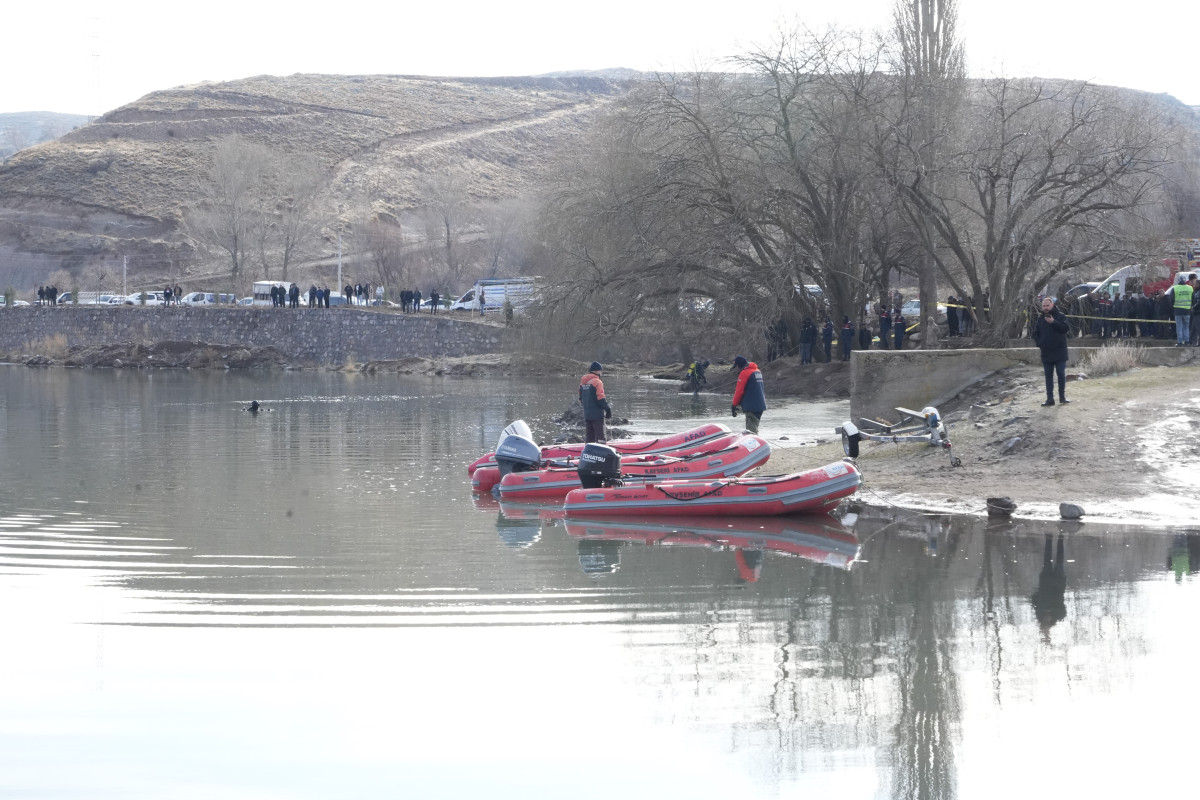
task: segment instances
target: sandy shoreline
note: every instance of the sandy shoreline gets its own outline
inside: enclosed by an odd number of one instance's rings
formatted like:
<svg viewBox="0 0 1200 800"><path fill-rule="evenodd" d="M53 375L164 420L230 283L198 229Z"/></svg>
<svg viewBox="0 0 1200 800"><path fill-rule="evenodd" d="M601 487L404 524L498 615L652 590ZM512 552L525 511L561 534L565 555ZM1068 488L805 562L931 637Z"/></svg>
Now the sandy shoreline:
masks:
<svg viewBox="0 0 1200 800"><path fill-rule="evenodd" d="M1018 504L1013 518L1059 519L1059 502L1075 503L1085 510L1084 520L1163 526L1183 525L1200 530L1200 449L1195 428L1200 416L1200 367L1159 367L1138 369L1108 377L1073 381L1068 384L1069 405L1043 408L1042 370L1030 367L1005 371L1001 377L968 391L968 402L941 407L944 416L963 410L967 418L950 425L953 452L962 460L962 467L951 467L947 452L921 444L863 443L857 462L864 475L861 501L927 510L985 515L987 497L1008 497ZM765 470L773 474L805 469L844 457L839 440L804 448L776 448Z"/></svg>

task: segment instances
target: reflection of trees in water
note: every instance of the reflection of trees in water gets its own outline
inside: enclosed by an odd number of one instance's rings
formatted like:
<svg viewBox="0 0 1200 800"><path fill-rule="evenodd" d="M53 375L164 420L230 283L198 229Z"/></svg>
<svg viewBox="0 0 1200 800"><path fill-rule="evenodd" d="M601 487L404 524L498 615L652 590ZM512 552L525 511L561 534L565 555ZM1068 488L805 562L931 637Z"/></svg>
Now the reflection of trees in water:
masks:
<svg viewBox="0 0 1200 800"><path fill-rule="evenodd" d="M989 675L992 703L972 706L985 717L1057 689L1103 693L1115 682L1126 682L1146 649L1135 586L1147 567L1161 561L1161 546L1136 535L1061 531L1062 523L1017 522L998 524L979 519L913 517L908 521L868 520L858 526L866 561L847 574L816 568L802 571L774 629L776 657L766 708L776 751L771 765L782 777L829 765L854 750L879 752L890 795L896 798L951 798L957 793L956 753L963 711L963 673ZM1047 646L1031 600L1040 586L1070 613L1053 613L1052 644ZM1050 574L1044 573L1046 535L1052 542ZM1061 532L1065 547L1061 558L1056 548ZM1061 668L1047 671L1040 668L1049 662Z"/></svg>
<svg viewBox="0 0 1200 800"><path fill-rule="evenodd" d="M891 793L894 798L951 798L955 796L954 746L960 721L961 707L955 661L956 625L953 603L945 600L953 595L948 565L958 551L958 532L952 532L935 557L914 564L918 569L880 609L891 626L896 655L895 672L897 707L891 751Z"/></svg>

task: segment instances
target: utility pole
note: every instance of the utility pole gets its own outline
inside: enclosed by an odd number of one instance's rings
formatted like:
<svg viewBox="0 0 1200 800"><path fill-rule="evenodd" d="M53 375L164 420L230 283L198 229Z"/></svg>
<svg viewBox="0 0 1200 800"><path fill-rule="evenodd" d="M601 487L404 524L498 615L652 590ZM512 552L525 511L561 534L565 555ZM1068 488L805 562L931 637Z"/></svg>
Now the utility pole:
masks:
<svg viewBox="0 0 1200 800"><path fill-rule="evenodd" d="M124 255L123 260L122 291L123 296L128 296L127 287L127 271L128 257Z"/></svg>
<svg viewBox="0 0 1200 800"><path fill-rule="evenodd" d="M342 233L339 227L338 238L338 273L337 290L341 291L343 285L342 280Z"/></svg>

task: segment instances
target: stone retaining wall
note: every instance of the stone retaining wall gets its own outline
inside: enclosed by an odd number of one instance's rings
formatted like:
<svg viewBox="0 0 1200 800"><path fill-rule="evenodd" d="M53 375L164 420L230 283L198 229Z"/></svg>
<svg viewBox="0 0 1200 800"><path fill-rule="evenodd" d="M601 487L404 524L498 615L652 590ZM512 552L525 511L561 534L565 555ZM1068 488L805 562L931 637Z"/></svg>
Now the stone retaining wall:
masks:
<svg viewBox="0 0 1200 800"><path fill-rule="evenodd" d="M63 306L0 308L0 352L35 353L48 342L63 341L69 346L107 345L134 342L182 341L245 346L272 346L297 362L334 366L352 362L406 358L475 355L504 351L509 331L448 315L409 314L341 308L325 309L284 309L268 307L108 307L67 305Z"/></svg>

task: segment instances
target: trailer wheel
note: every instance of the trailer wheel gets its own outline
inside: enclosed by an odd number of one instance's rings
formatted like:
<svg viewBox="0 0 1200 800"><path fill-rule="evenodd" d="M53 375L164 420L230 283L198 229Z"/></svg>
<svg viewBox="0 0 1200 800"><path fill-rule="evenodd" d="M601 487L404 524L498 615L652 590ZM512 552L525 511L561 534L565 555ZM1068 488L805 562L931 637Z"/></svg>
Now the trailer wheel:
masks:
<svg viewBox="0 0 1200 800"><path fill-rule="evenodd" d="M861 434L856 433L850 436L844 432L842 434L842 441L844 453L849 457L853 458L857 458L859 454L859 443L861 439Z"/></svg>

